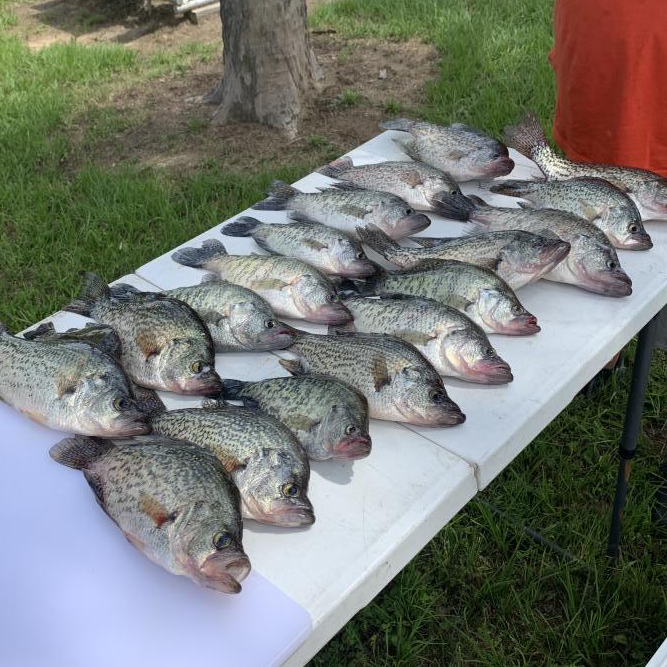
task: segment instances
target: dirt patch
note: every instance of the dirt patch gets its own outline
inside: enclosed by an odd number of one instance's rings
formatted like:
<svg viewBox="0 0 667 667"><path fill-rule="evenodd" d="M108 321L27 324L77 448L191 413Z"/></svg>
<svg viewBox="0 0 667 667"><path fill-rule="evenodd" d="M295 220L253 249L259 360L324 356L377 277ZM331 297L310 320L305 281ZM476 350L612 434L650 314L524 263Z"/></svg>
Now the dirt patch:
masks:
<svg viewBox="0 0 667 667"><path fill-rule="evenodd" d="M313 34L313 43L319 61L325 73L325 86L303 119L299 134L295 140L286 143L276 131L251 123L210 124L213 107L187 101L210 90L218 83L221 71L220 62L199 63L183 75L145 82L133 89L117 91L106 105L125 118L127 128L85 149L86 158L93 154L95 162L111 166L130 161L153 166L187 168L209 160L228 166L252 168L269 163L294 161L313 153L321 154L333 149L348 150L378 133L379 120L415 106L421 102L426 81L433 77L438 54L432 47L417 42L395 43L373 40L343 40L332 34ZM81 122L74 122L75 132L81 132Z"/></svg>

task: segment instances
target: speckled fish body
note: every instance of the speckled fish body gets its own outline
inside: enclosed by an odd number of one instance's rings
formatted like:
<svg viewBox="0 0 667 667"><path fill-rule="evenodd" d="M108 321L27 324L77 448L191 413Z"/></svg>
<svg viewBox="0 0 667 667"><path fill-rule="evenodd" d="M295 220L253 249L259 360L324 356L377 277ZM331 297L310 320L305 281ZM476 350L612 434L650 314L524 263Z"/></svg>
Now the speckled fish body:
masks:
<svg viewBox="0 0 667 667"><path fill-rule="evenodd" d="M634 196L645 209L664 218L667 214L667 179L651 171L636 168L613 165L576 162L560 156L549 146L537 118L531 113L527 113L519 124L505 127L506 143L537 163L548 180L560 180L578 177L596 177L608 181L624 192Z"/></svg>
<svg viewBox="0 0 667 667"><path fill-rule="evenodd" d="M304 193L284 183L277 181L272 184L267 199L254 205L255 210L288 210L292 219L305 222L312 221L321 223L355 236L357 227L371 223L375 224L391 237L397 239L405 237L424 229L430 224L430 220L426 215L415 212L409 204L399 197L388 193L364 189L352 183L341 183L335 188L328 188L315 193Z"/></svg>
<svg viewBox="0 0 667 667"><path fill-rule="evenodd" d="M67 310L91 317L101 323L111 326L118 335L122 344L121 364L132 380L140 386L186 394L206 394L220 389L220 381L214 369L214 346L209 331L192 309L183 302L152 292L123 291L120 287L114 293L99 277L89 273L81 296L66 307Z"/></svg>
<svg viewBox="0 0 667 667"><path fill-rule="evenodd" d="M509 174L514 166L514 162L509 158L507 146L477 129L460 123L455 123L449 126L442 126L426 122L421 122L404 119L397 120L380 123L381 128L409 133L409 139L395 140L399 147L410 157L447 172L458 181L465 181L473 179L488 179Z"/></svg>
<svg viewBox="0 0 667 667"><path fill-rule="evenodd" d="M238 593L241 589L240 583L248 574L251 565L242 547L242 523L238 491L217 459L199 447L161 437L145 436L136 440L117 441L82 438L65 439L53 447L49 453L53 459L66 466L82 470L101 507L118 526L130 543L154 562L174 574L187 576L200 585L227 593Z"/></svg>
<svg viewBox="0 0 667 667"><path fill-rule="evenodd" d="M362 278L373 274L376 268L366 257L359 241L342 231L319 223L309 222L293 222L285 224L267 224L248 216L242 216L221 229L223 235L238 237L251 236L260 247L270 253L299 259L315 267L324 274L357 278Z"/></svg>
<svg viewBox="0 0 667 667"><path fill-rule="evenodd" d="M648 250L653 246L650 237L644 228L639 211L633 201L623 192L609 182L599 178L582 177L556 181L500 181L489 188L492 192L525 199L533 206L539 208L552 208L567 211L584 218L596 225L605 233L615 247L630 250Z"/></svg>
<svg viewBox="0 0 667 667"><path fill-rule="evenodd" d="M253 404L283 422L297 437L310 459L321 460L334 458L348 460L366 457L371 452L371 440L368 430L368 405L364 396L350 386L330 376L307 374L290 377L272 378L255 382L224 379L223 384L223 397L233 400L239 400Z"/></svg>
<svg viewBox="0 0 667 667"><path fill-rule="evenodd" d="M379 419L401 421L424 426L449 426L461 423L466 419L457 405L448 397L438 373L429 361L413 346L394 336L347 333L335 335L320 335L303 333L297 336L295 343L289 350L298 356L299 360L281 360L281 364L292 373L309 372L330 375L348 384L364 395L368 402L370 416Z"/></svg>
<svg viewBox="0 0 667 667"><path fill-rule="evenodd" d="M355 297L344 301L355 319L346 327L364 333L386 333L400 338L414 345L432 364L441 375L484 384L500 384L511 382L513 378L509 365L497 354L483 330L460 311L433 300L416 297L399 297L375 298Z"/></svg>
<svg viewBox="0 0 667 667"><path fill-rule="evenodd" d="M337 298L336 291L331 281L314 267L298 259L273 255L229 255L220 241L210 239L203 242L200 248L182 248L171 256L178 263L191 267L205 269L224 279L252 290L264 298L277 315L321 323L341 323L349 320L350 316Z"/></svg>
<svg viewBox="0 0 667 667"><path fill-rule="evenodd" d="M146 416L136 407L126 374L116 361L99 349L87 343L46 338L29 340L11 335L0 324L0 398L33 420L51 428L83 435L106 436L129 436L147 433Z"/></svg>
<svg viewBox="0 0 667 667"><path fill-rule="evenodd" d="M287 527L310 525L314 522L313 509L307 495L310 470L307 457L293 433L277 419L259 410L216 403L203 408L190 408L156 413L150 418L153 432L169 437L186 440L204 448L218 458L231 475L241 494L244 516L261 522Z"/></svg>

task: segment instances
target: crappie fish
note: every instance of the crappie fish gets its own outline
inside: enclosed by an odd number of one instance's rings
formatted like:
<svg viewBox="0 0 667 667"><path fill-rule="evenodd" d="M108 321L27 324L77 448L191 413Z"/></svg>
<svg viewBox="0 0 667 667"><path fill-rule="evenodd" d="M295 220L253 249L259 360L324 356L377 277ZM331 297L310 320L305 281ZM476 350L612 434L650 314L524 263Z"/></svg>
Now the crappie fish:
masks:
<svg viewBox="0 0 667 667"><path fill-rule="evenodd" d="M541 331L536 318L525 309L510 286L491 270L455 260L431 260L411 269L383 273L370 279L361 287L362 293L370 295L406 295L432 299L461 311L486 332L510 335L530 335Z"/></svg>
<svg viewBox="0 0 667 667"><path fill-rule="evenodd" d="M241 591L240 583L250 572L250 562L243 549L239 492L217 459L201 448L186 443L155 436L145 436L136 440L111 441L88 438L65 439L51 448L50 455L58 463L82 471L102 509L117 525L130 543L151 560L173 574L187 576L199 585L226 593L237 593Z"/></svg>
<svg viewBox="0 0 667 667"><path fill-rule="evenodd" d="M349 385L364 395L368 402L369 416L378 419L404 422L424 426L451 426L465 422L465 417L458 406L450 399L435 368L416 348L403 340L394 336L347 333L336 335L309 334L304 332L299 334L294 344L289 350L299 356L298 360L281 359L280 363L292 374L306 372L330 375Z"/></svg>
<svg viewBox="0 0 667 667"><path fill-rule="evenodd" d="M569 253L569 244L557 238L548 238L521 231L513 231L478 234L456 238L422 240L419 236L410 239L419 244L426 243L427 247L411 248L402 247L379 230L370 226L359 230L359 234L365 244L394 264L402 268L410 268L418 266L421 262L442 259L451 259L469 263L492 270L510 285L515 290L529 283L536 281L553 269Z"/></svg>
<svg viewBox="0 0 667 667"><path fill-rule="evenodd" d="M442 213L441 203L463 196L457 183L449 174L423 162L413 161L391 161L355 166L351 158L344 156L317 170L318 172L331 178L350 182L367 189L390 193L399 196L415 209Z"/></svg>
<svg viewBox="0 0 667 667"><path fill-rule="evenodd" d="M632 282L621 266L617 253L607 236L592 223L571 213L554 209L539 209L505 208L490 206L478 197L469 197L467 217L478 229L498 231L509 230L523 230L540 235L553 235L569 243L570 250L566 257L549 273L542 277L547 280L571 284L593 293L616 297L623 297L632 294Z"/></svg>
<svg viewBox="0 0 667 667"><path fill-rule="evenodd" d="M307 262L325 274L358 278L362 278L373 274L376 266L367 259L359 242L342 231L314 222L294 222L286 224L268 224L251 217L243 216L220 229L223 235L238 237L251 236L260 247L269 253L291 257Z"/></svg>
<svg viewBox="0 0 667 667"><path fill-rule="evenodd" d="M39 339L32 340L13 336L0 323L0 399L38 423L54 429L85 435L128 437L147 433L146 414L141 411L134 400L128 379L118 363L98 348L86 343L69 340Z"/></svg>
<svg viewBox="0 0 667 667"><path fill-rule="evenodd" d="M548 144L539 122L535 115L529 112L519 124L505 127L505 136L507 144L535 162L548 180L559 180L590 176L600 178L608 181L627 194L633 195L645 209L662 216L667 215L667 179L656 173L643 169L613 165L585 163L572 161L558 155Z"/></svg>
<svg viewBox="0 0 667 667"><path fill-rule="evenodd" d="M329 332L354 331L365 333L386 333L400 338L414 345L432 364L441 375L482 384L504 384L513 380L510 367L496 352L482 329L461 312L431 299L399 296L379 298L353 297L344 301L354 317L353 322L339 327L331 327Z"/></svg>
<svg viewBox="0 0 667 667"><path fill-rule="evenodd" d="M171 255L174 261L186 266L208 270L224 279L252 290L264 298L277 315L321 323L340 323L350 320L350 315L338 300L335 288L329 279L316 269L303 261L289 257L254 255L229 255L220 241L209 239L203 242L201 248L182 248Z"/></svg>
<svg viewBox="0 0 667 667"><path fill-rule="evenodd" d="M649 235L644 228L639 211L633 201L613 184L599 178L581 177L557 181L522 181L514 180L500 181L489 188L492 192L526 199L531 203L524 207L553 208L567 211L589 220L604 232L615 247L630 250L648 250L653 246Z"/></svg>
<svg viewBox="0 0 667 667"><path fill-rule="evenodd" d="M168 411L158 408L151 414L150 423L155 434L188 441L201 447L215 456L231 476L241 494L243 516L264 523L287 527L311 525L315 519L312 506L307 495L310 469L307 457L293 433L277 419L257 409L227 405L223 402L208 401L204 408L190 408Z"/></svg>
<svg viewBox="0 0 667 667"><path fill-rule="evenodd" d="M280 420L295 434L309 458L315 460L337 459L352 460L369 456L371 449L371 440L368 430L368 405L364 396L343 382L328 376L307 374L288 377L281 377L252 382L224 379L222 396L227 399L243 401L247 406L255 406Z"/></svg>
<svg viewBox="0 0 667 667"><path fill-rule="evenodd" d="M258 294L251 290L211 275L206 275L200 284L163 291L166 296L182 301L194 309L209 330L217 352L282 349L289 346L293 341L289 327L277 320L268 302Z"/></svg>
<svg viewBox="0 0 667 667"><path fill-rule="evenodd" d="M448 173L457 181L465 181L473 179L490 179L508 174L514 169L514 162L509 156L505 145L475 128L460 123L444 126L405 119L399 119L380 123L380 127L386 130L396 130L410 133L410 138L404 141L396 140L397 145L409 156Z"/></svg>
<svg viewBox="0 0 667 667"><path fill-rule="evenodd" d="M114 293L96 274L86 273L84 287L81 296L64 308L69 311L88 316L113 328L120 338L122 345L121 364L131 379L138 385L185 394L205 394L220 390L220 380L214 369L214 346L209 332L191 307L182 302L153 292L123 291L117 288Z"/></svg>
<svg viewBox="0 0 667 667"><path fill-rule="evenodd" d="M268 198L252 206L255 210L290 210L289 218L301 222L318 222L355 236L358 226L374 223L392 238L399 239L424 230L430 223L430 219L424 214L415 212L409 204L396 195L364 189L352 183L342 183L336 188L328 188L315 193L304 193L289 185L275 180L270 189Z"/></svg>

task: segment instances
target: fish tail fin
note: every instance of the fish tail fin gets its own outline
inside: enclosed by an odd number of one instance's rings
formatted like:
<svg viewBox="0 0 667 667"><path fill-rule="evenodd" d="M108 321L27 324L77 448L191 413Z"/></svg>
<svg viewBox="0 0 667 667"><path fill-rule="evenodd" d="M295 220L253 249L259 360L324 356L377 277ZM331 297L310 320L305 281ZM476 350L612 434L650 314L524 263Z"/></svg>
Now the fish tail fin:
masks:
<svg viewBox="0 0 667 667"><path fill-rule="evenodd" d="M274 180L271 184L268 191L268 196L265 200L258 202L251 207L256 210L284 210L289 208L289 200L300 191L288 184L278 180Z"/></svg>
<svg viewBox="0 0 667 667"><path fill-rule="evenodd" d="M196 268L204 267L208 262L228 254L222 242L214 239L206 239L200 248L188 247L177 250L172 255L172 259L176 262L185 266Z"/></svg>
<svg viewBox="0 0 667 667"><path fill-rule="evenodd" d="M4 324L0 321L0 335L11 335L9 331Z"/></svg>
<svg viewBox="0 0 667 667"><path fill-rule="evenodd" d="M112 449L114 445L112 441L96 438L92 438L79 436L77 437L64 439L52 446L49 452L52 459L61 464L75 469L82 470L88 468L90 463Z"/></svg>
<svg viewBox="0 0 667 667"><path fill-rule="evenodd" d="M390 259L396 252L401 250L401 246L393 239L386 234L378 227L372 223L365 226L357 226L357 234L362 242L377 252L386 259Z"/></svg>
<svg viewBox="0 0 667 667"><path fill-rule="evenodd" d="M331 178L338 178L340 173L354 166L353 161L350 157L341 157L318 169L317 172Z"/></svg>
<svg viewBox="0 0 667 667"><path fill-rule="evenodd" d="M438 213L443 216L453 220L468 221L477 205L469 198L462 194L459 194L453 197L444 198L438 202Z"/></svg>
<svg viewBox="0 0 667 667"><path fill-rule="evenodd" d="M239 396L242 391L249 384L249 382L236 379L224 379L222 383L222 390L221 394L224 399L229 400L242 400Z"/></svg>
<svg viewBox="0 0 667 667"><path fill-rule="evenodd" d="M252 233L260 226L264 224L259 220L250 216L243 216L238 218L234 221L228 224L220 230L223 235L235 237L245 237L252 236Z"/></svg>
<svg viewBox="0 0 667 667"><path fill-rule="evenodd" d="M90 315L91 310L93 306L99 299L110 295L111 292L106 282L103 281L101 277L91 272L83 272L84 284L80 295L64 308L64 310L86 316Z"/></svg>
<svg viewBox="0 0 667 667"><path fill-rule="evenodd" d="M109 286L110 292L114 297L120 297L127 296L140 293L139 289L127 283L118 283Z"/></svg>
<svg viewBox="0 0 667 667"><path fill-rule="evenodd" d="M36 340L49 335L55 333L55 328L53 322L50 321L42 323L33 329L24 332L23 337L26 340ZM0 331L3 328L0 324Z"/></svg>
<svg viewBox="0 0 667 667"><path fill-rule="evenodd" d="M292 375L301 375L306 373L306 369L300 359L279 359L279 364L288 372Z"/></svg>
<svg viewBox="0 0 667 667"><path fill-rule="evenodd" d="M355 326L353 321L347 323L341 324L329 324L327 332L330 335L334 335L343 333L356 332L357 330Z"/></svg>
<svg viewBox="0 0 667 667"><path fill-rule="evenodd" d="M507 145L513 148L526 157L533 159L536 154L539 150L547 145L547 141L538 119L533 112L527 111L520 122L516 124L506 126L504 130L504 138Z"/></svg>
<svg viewBox="0 0 667 667"><path fill-rule="evenodd" d="M494 193L517 197L521 197L525 190L527 183L526 181L507 179L509 180L498 181L492 182L488 185L484 184L480 187Z"/></svg>
<svg viewBox="0 0 667 667"><path fill-rule="evenodd" d="M432 248L441 245L447 241L452 239L449 237L408 237L408 240L412 241L418 245L425 248Z"/></svg>
<svg viewBox="0 0 667 667"><path fill-rule="evenodd" d="M384 121L379 124L380 128L387 130L396 130L400 131L409 132L415 124L415 121L407 119L396 119L389 121Z"/></svg>
<svg viewBox="0 0 667 667"><path fill-rule="evenodd" d="M139 386L130 380L130 386L138 409L149 416L154 416L166 412L166 407L155 390L148 388Z"/></svg>

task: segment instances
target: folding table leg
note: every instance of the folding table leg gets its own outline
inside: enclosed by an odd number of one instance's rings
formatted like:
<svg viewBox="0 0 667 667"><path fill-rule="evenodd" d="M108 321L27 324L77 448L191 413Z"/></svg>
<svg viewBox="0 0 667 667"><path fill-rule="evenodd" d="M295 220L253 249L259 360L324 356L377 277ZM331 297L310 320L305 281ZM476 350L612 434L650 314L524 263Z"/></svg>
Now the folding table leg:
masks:
<svg viewBox="0 0 667 667"><path fill-rule="evenodd" d="M626 412L623 431L619 449L619 467L609 535L607 553L608 557L615 560L618 556L622 514L625 504L632 459L635 453L643 409L647 383L649 377L656 326L657 314L639 333Z"/></svg>

